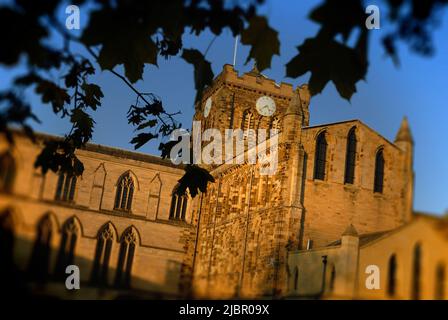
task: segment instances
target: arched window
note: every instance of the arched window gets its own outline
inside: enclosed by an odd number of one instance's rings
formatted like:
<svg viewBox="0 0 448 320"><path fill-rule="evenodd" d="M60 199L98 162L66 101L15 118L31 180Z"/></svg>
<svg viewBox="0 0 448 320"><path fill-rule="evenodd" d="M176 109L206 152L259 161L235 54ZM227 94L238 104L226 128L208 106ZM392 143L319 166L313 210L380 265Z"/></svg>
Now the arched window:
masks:
<svg viewBox="0 0 448 320"><path fill-rule="evenodd" d="M49 266L51 254L51 242L54 232L50 214L46 214L40 221L37 226L37 237L36 237L29 266L29 274L32 279L40 282L44 282L47 280L49 271Z"/></svg>
<svg viewBox="0 0 448 320"><path fill-rule="evenodd" d="M445 298L445 267L444 263L439 263L436 268L435 287L435 299L440 300L444 300Z"/></svg>
<svg viewBox="0 0 448 320"><path fill-rule="evenodd" d="M134 192L134 183L132 178L129 173L125 173L127 174L121 176L117 184L117 188L114 207L116 209L122 210L129 211L131 210L133 194Z"/></svg>
<svg viewBox="0 0 448 320"><path fill-rule="evenodd" d="M392 297L395 296L396 292L396 273L397 265L396 256L394 253L390 258L389 260L388 267L387 294Z"/></svg>
<svg viewBox="0 0 448 320"><path fill-rule="evenodd" d="M68 174L62 173L59 176L56 191L55 199L57 200L70 202L74 200L74 196L75 192L77 179L76 176Z"/></svg>
<svg viewBox="0 0 448 320"><path fill-rule="evenodd" d="M323 180L325 179L326 156L327 150L327 142L325 136L325 130L318 135L316 142L315 158L314 175L314 179Z"/></svg>
<svg viewBox="0 0 448 320"><path fill-rule="evenodd" d="M270 129L273 130L280 130L280 121L278 117L274 117L271 122L270 125Z"/></svg>
<svg viewBox="0 0 448 320"><path fill-rule="evenodd" d="M297 291L298 287L299 275L299 273L297 266L294 271L294 291Z"/></svg>
<svg viewBox="0 0 448 320"><path fill-rule="evenodd" d="M334 265L333 264L331 271L329 284L329 288L330 292L333 292L334 290L336 274L336 270Z"/></svg>
<svg viewBox="0 0 448 320"><path fill-rule="evenodd" d="M79 237L79 233L80 231L76 219L73 217L65 222L62 228L61 242L56 263L55 274L58 278L66 278L65 270L68 265L74 264L74 257L76 244Z"/></svg>
<svg viewBox="0 0 448 320"><path fill-rule="evenodd" d="M129 288L131 284L131 273L134 255L138 237L136 232L133 227L128 227L124 232L121 238L117 269L116 273L115 286L123 288Z"/></svg>
<svg viewBox="0 0 448 320"><path fill-rule="evenodd" d="M377 152L375 160L375 166L374 187L374 192L382 193L383 191L384 170L384 162L383 149L381 149L377 151Z"/></svg>
<svg viewBox="0 0 448 320"><path fill-rule="evenodd" d="M241 129L242 129L244 134L244 138L246 138L250 141L252 141L256 138L255 135L256 134L254 129L255 123L255 117L254 115L251 111L247 110L243 113L243 116L241 125Z"/></svg>
<svg viewBox="0 0 448 320"><path fill-rule="evenodd" d="M245 110L247 111L244 111L241 125L241 129L244 131L246 131L254 128L255 118L253 114L250 110Z"/></svg>
<svg viewBox="0 0 448 320"><path fill-rule="evenodd" d="M110 259L112 246L115 239L115 232L113 227L111 223L106 223L100 230L97 237L97 243L92 272L91 279L91 283L95 285L103 286L107 286L108 282L109 263Z"/></svg>
<svg viewBox="0 0 448 320"><path fill-rule="evenodd" d="M7 152L0 155L0 192L12 192L12 189L14 181L16 170L16 168L14 160L12 156L9 152Z"/></svg>
<svg viewBox="0 0 448 320"><path fill-rule="evenodd" d="M420 287L421 265L421 246L422 245L418 244L414 247L413 258L413 263L412 284L412 291L411 298L415 300L421 299L420 298Z"/></svg>
<svg viewBox="0 0 448 320"><path fill-rule="evenodd" d="M347 139L346 159L345 168L345 174L344 183L353 184L354 182L355 169L356 153L356 146L357 144L355 127L353 127L349 132Z"/></svg>
<svg viewBox="0 0 448 320"><path fill-rule="evenodd" d="M14 227L12 213L9 209L0 214L0 272L5 275L10 274L14 267L13 255L14 243Z"/></svg>
<svg viewBox="0 0 448 320"><path fill-rule="evenodd" d="M178 186L176 186L173 191L172 196L170 211L169 219L174 220L180 220L184 221L185 219L186 211L188 200L188 195L184 194L183 196L176 193Z"/></svg>

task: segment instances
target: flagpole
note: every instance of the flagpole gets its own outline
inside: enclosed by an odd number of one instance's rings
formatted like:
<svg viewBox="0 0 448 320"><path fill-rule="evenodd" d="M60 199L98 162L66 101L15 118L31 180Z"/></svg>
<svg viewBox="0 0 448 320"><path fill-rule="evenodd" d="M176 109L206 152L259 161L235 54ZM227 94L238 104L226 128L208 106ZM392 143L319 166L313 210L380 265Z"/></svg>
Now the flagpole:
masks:
<svg viewBox="0 0 448 320"><path fill-rule="evenodd" d="M239 38L238 34L235 38L234 49L233 61L233 65L235 68L236 60L237 51L238 41L238 36Z"/></svg>

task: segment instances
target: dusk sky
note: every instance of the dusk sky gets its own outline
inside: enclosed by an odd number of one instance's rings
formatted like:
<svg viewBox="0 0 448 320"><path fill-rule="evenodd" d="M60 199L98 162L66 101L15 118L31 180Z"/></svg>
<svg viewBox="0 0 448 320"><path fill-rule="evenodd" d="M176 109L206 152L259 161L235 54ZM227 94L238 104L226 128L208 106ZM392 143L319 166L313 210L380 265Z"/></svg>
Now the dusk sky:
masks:
<svg viewBox="0 0 448 320"><path fill-rule="evenodd" d="M448 96L448 15L441 17L440 25L434 34L435 54L430 57L422 57L413 53L403 44L399 51L401 66L397 67L386 57L380 42L381 37L388 29L385 13L379 30L371 30L372 36L369 49L370 64L366 81L358 84L358 91L349 103L341 98L332 84L328 85L321 94L311 98L311 125L322 124L352 119L359 119L393 142L403 116L408 117L415 143L414 167L416 176L415 195L415 210L441 214L448 209L448 144L447 140ZM267 16L272 27L279 32L281 44L280 55L274 57L271 68L262 73L278 82L288 82L296 86L307 82L309 74L300 79L285 78L285 64L298 53L296 48L304 39L315 35L319 27L307 18L308 13L319 1L268 1L259 11ZM183 111L179 119L185 128L189 128L194 111L193 107L195 92L193 81L193 68L179 58L165 59L159 57L159 67L149 66L145 68L144 80L135 84L141 91L154 93L161 97L166 108L171 111ZM100 72L91 80L101 85L105 96L102 101L102 107L93 115L97 123L92 142L132 150L133 146L129 142L133 136L133 128L126 122L126 113L130 105L135 102L135 96L120 80L107 72ZM37 131L60 135L66 133L69 127L68 119L60 119L52 113L51 106L42 104L39 97L30 94L29 98L42 124L32 124ZM225 63L232 63L234 42L231 32L227 31L215 40L206 57L211 61L214 73L218 74ZM185 36L184 48L194 47L204 52L213 37L210 32L199 37ZM244 64L249 49L239 44L235 68L241 73L251 69L253 63ZM0 67L0 90L9 87L11 78L24 70L14 71ZM158 141L141 148L139 152L157 154ZM87 19L87 14L81 8L81 19ZM62 73L53 80L61 82ZM381 8L382 1L368 3L376 4ZM61 10L61 19L65 21L65 13Z"/></svg>

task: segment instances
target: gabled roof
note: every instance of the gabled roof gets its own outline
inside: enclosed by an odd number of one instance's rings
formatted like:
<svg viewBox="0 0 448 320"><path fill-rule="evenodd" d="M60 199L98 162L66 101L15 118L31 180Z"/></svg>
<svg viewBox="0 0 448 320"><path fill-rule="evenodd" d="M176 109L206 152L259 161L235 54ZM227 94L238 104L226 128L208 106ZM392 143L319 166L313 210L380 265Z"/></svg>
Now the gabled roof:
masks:
<svg viewBox="0 0 448 320"><path fill-rule="evenodd" d="M395 148L399 150L401 150L399 147L389 140L373 129L358 119L351 119L353 120L349 120L337 122L332 123L322 124L311 126L303 127L303 130L305 130L323 127L328 127L341 125L349 123L357 124L367 129L379 137L387 143Z"/></svg>
<svg viewBox="0 0 448 320"><path fill-rule="evenodd" d="M390 230L376 232L372 233L368 233L359 235L359 246L363 247L381 239L388 237L398 232L412 224L418 221L422 221L423 220L429 222L436 223L436 230L440 232L444 236L448 238L448 219L445 217L441 217L424 213L419 212L415 212L412 220L408 223L394 229ZM327 247L336 246L341 246L341 239L340 239L327 245Z"/></svg>
<svg viewBox="0 0 448 320"><path fill-rule="evenodd" d="M394 230L389 230L391 231L382 231L378 232L370 233L359 235L359 244L361 247L393 231ZM327 245L328 246L337 246L341 245L341 239L338 240Z"/></svg>

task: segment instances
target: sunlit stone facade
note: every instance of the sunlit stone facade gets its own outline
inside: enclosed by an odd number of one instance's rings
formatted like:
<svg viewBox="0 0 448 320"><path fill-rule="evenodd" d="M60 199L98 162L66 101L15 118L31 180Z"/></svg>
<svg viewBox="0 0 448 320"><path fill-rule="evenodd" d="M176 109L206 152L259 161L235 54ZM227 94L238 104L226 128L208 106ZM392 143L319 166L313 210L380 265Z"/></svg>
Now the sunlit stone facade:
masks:
<svg viewBox="0 0 448 320"><path fill-rule="evenodd" d="M255 70L241 76L227 64L197 104L194 120L201 121L201 129L215 128L224 134L226 129L279 129L277 170L271 175L260 175L260 164L237 163L207 166L215 180L204 193L194 198L172 194L184 169L158 157L91 144L77 154L86 167L83 175L77 178L48 173L44 176L32 166L44 140L55 138L39 134L37 145L18 132L14 147L2 140L0 150L2 165L0 206L2 241L10 245L17 266L28 273L32 282L45 282L48 289L64 296L68 294L63 285L64 265L74 264L80 267L82 286L78 293L85 297L112 298L124 292L159 297L199 297L216 298L273 296L291 298L445 298L446 235L444 223L439 219L416 215L413 211L413 143L408 124L404 119L394 142L389 141L359 120L310 126L310 95L306 85L295 88L288 84L277 84ZM365 289L365 267L376 264L382 273L380 289ZM261 115L256 107L256 100L266 95L275 102L275 111L271 116ZM209 114L203 115L208 98L212 100Z"/></svg>

